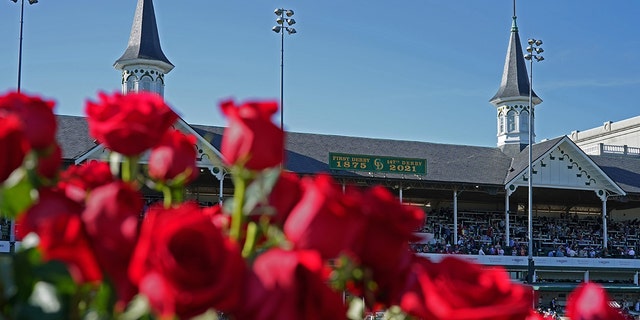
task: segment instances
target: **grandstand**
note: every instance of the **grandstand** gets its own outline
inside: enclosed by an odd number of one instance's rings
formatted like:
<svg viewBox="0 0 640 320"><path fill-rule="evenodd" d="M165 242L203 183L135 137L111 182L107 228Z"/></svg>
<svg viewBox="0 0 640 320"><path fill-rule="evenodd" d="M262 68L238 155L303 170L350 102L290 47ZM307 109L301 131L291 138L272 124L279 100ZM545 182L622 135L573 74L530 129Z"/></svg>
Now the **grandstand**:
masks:
<svg viewBox="0 0 640 320"><path fill-rule="evenodd" d="M447 254L455 254L488 267L501 266L506 268L514 281L524 282L528 276L528 245L530 235L533 243L534 273L530 288L538 292L536 304L547 305L554 297L562 306L568 293L583 281L601 282L616 301L632 303L640 299L640 260L637 256L640 249L640 158L628 141L639 141L631 123L622 130L610 123L606 132L586 131L536 143L529 140L528 115L541 100L536 94L531 107L528 100L529 84L515 17L513 18L502 83L491 102L496 108L497 148L305 133L287 132L285 169L301 175L330 173L339 184L361 186L384 185L404 203L422 207L427 217L423 227L415 232L423 239L411 245L415 251L437 261ZM224 127L189 124L180 119L174 127L196 136L200 176L187 190L188 197L204 206L217 205L233 194L232 183L220 158L220 146ZM65 165L106 158L108 151L89 136L85 117L58 115L58 141L62 149ZM154 19L145 16L154 12L136 12L136 21L153 21L144 31L135 23L131 35L138 35L138 46L150 51L142 59L130 51L119 60L117 66L142 70L163 66L162 75L169 72L172 66L161 51ZM10 224L2 220L0 251L9 252L11 236ZM528 181L533 183L532 234L528 235ZM139 88L130 72L123 69L123 93ZM602 137L608 132L615 136L626 135L624 140L591 139L587 137ZM529 143L533 155L532 175L527 174ZM162 95L165 77L153 87ZM157 196L149 192L147 202L157 201ZM128 45L135 47L135 38ZM625 145L615 144L623 140Z"/></svg>

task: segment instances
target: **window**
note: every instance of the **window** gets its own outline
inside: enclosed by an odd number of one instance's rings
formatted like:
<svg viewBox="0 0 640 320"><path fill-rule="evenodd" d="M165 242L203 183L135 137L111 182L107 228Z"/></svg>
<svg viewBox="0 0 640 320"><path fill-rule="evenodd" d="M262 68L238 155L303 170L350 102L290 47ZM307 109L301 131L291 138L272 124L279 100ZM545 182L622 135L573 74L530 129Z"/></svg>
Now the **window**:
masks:
<svg viewBox="0 0 640 320"><path fill-rule="evenodd" d="M126 83L125 94L131 92L135 92L136 90L136 77L132 75L127 78Z"/></svg>
<svg viewBox="0 0 640 320"><path fill-rule="evenodd" d="M529 130L529 112L527 111L522 111L520 114L520 126L521 124L520 130L521 132L526 131L528 132Z"/></svg>
<svg viewBox="0 0 640 320"><path fill-rule="evenodd" d="M507 130L508 132L512 132L516 130L516 116L517 116L515 111L512 110L507 113Z"/></svg>
<svg viewBox="0 0 640 320"><path fill-rule="evenodd" d="M152 91L152 89L153 81L151 77L147 76L143 76L140 80L138 86L138 91Z"/></svg>
<svg viewBox="0 0 640 320"><path fill-rule="evenodd" d="M500 133L504 133L505 131L505 124L504 113L500 112L498 115L498 132Z"/></svg>
<svg viewBox="0 0 640 320"><path fill-rule="evenodd" d="M156 80L157 92L160 96L164 96L164 83L162 78L158 77Z"/></svg>

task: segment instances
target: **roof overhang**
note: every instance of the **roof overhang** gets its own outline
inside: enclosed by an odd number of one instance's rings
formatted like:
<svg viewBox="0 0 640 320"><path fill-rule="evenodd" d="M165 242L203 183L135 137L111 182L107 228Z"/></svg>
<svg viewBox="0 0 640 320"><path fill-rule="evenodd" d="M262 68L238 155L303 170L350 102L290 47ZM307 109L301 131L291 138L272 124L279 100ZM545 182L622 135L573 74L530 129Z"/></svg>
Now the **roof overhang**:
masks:
<svg viewBox="0 0 640 320"><path fill-rule="evenodd" d="M160 69L165 74L171 71L175 67L171 64L160 60L151 59L147 59L138 58L134 59L121 59L116 61L113 66L118 70L124 70L127 66L136 65L144 65L156 67Z"/></svg>

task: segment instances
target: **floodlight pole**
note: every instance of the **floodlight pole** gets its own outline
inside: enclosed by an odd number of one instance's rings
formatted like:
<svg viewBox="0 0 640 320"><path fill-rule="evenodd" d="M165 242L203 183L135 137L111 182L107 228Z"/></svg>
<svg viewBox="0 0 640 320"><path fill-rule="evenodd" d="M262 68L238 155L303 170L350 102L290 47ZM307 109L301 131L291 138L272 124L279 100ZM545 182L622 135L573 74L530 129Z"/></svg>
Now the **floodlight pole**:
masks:
<svg viewBox="0 0 640 320"><path fill-rule="evenodd" d="M542 45L542 40L528 39L527 55L525 55L525 59L530 61L529 105L528 126L529 134L528 147L528 239L528 264L527 283L533 283L534 281L535 263L533 259L533 235L532 218L533 214L532 209L532 198L533 186L532 167L533 163L532 156L533 134L533 118L534 108L532 99L533 95L532 87L533 75L533 60L540 61L545 59L540 55L544 50L538 46Z"/></svg>
<svg viewBox="0 0 640 320"><path fill-rule="evenodd" d="M20 93L21 91L21 80L22 58L23 36L24 12L24 0L21 0L20 7L20 18L19 41L19 55L18 60L17 83L17 92ZM13 218L10 222L9 247L10 245L9 252L15 252L15 221ZM32 5L38 2L37 0L29 0L29 3ZM16 4L17 0L10 0Z"/></svg>
<svg viewBox="0 0 640 320"><path fill-rule="evenodd" d="M281 34L281 53L280 76L280 127L283 132L284 130L284 102L283 98L284 68L284 35L285 31L290 34L295 34L297 31L291 26L296 23L294 19L287 17L292 17L294 14L293 10L282 8L278 8L273 11L277 16L276 23L278 24L272 28L273 31Z"/></svg>
<svg viewBox="0 0 640 320"><path fill-rule="evenodd" d="M20 93L21 91L21 78L22 58L23 36L23 27L24 21L23 23L24 11L24 0L21 0L20 19L19 42L19 52L18 63L17 86L17 92ZM29 0L29 4L34 4L38 2L37 0ZM12 0L14 3L18 1L16 0Z"/></svg>
<svg viewBox="0 0 640 320"><path fill-rule="evenodd" d="M284 106L283 93L284 71L284 30L280 32L281 36L281 54L280 75L280 127L283 132L284 130Z"/></svg>

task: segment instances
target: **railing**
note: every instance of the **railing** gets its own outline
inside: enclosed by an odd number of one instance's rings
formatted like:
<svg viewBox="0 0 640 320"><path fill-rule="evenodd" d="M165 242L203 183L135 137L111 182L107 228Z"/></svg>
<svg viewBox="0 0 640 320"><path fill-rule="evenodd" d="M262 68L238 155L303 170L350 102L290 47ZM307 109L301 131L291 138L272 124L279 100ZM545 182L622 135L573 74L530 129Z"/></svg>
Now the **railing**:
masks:
<svg viewBox="0 0 640 320"><path fill-rule="evenodd" d="M537 269L551 269L555 270L572 269L578 268L582 270L591 269L595 270L599 269L636 270L640 270L640 259L589 258L565 257L536 257L533 258ZM518 268L526 269L528 265L528 258L525 256L509 256L487 255L456 255L454 256L471 262L489 266L520 267ZM438 262L447 255L445 254L419 253L418 255L430 258L433 262Z"/></svg>
<svg viewBox="0 0 640 320"><path fill-rule="evenodd" d="M640 148L636 147L630 147L626 145L608 145L601 143L589 146L582 148L585 153L589 155L603 155L607 154L612 155L618 155L631 156L640 157Z"/></svg>

